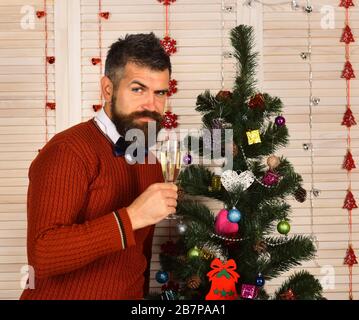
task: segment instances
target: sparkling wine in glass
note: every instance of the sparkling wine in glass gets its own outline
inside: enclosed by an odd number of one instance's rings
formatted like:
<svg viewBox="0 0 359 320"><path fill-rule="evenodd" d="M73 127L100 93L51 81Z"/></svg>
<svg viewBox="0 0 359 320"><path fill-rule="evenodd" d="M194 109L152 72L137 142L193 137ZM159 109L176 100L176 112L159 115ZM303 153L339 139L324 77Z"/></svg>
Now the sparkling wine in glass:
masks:
<svg viewBox="0 0 359 320"><path fill-rule="evenodd" d="M181 169L181 152L180 145L181 145L179 140L169 139L161 142L160 151L160 161L163 175L165 182L169 182L176 183L176 181ZM176 214L171 214L165 219L177 219Z"/></svg>

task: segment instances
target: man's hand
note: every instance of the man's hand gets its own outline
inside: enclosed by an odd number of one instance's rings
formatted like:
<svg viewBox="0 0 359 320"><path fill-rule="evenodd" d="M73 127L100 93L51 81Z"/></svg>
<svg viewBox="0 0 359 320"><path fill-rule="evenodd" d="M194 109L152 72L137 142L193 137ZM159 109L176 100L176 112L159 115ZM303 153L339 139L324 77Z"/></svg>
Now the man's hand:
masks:
<svg viewBox="0 0 359 320"><path fill-rule="evenodd" d="M151 225L155 224L165 218L170 214L176 212L177 200L177 186L172 183L156 183L151 185L126 208L132 224L133 230L139 229Z"/></svg>

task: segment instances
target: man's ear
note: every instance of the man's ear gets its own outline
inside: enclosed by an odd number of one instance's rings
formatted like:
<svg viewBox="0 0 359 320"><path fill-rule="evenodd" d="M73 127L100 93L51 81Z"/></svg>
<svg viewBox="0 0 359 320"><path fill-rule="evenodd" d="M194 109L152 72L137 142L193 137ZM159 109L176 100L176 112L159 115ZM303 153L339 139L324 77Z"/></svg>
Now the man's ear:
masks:
<svg viewBox="0 0 359 320"><path fill-rule="evenodd" d="M101 89L104 100L108 103L110 103L113 95L114 94L113 89L113 84L111 80L106 76L103 76L101 79Z"/></svg>

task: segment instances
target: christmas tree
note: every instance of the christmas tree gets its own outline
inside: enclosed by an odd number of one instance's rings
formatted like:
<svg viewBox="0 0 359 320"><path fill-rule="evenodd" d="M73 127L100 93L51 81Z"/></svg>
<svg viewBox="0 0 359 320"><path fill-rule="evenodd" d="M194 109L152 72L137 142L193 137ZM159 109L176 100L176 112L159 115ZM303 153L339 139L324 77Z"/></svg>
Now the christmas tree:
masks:
<svg viewBox="0 0 359 320"><path fill-rule="evenodd" d="M177 208L179 237L176 242L170 241L162 245L160 257L162 269L156 275L157 280L163 284L161 299L248 299L320 299L322 291L319 281L306 271L294 272L271 296L267 293L265 282L279 276L304 261L313 259L315 251L312 239L304 235L291 235L289 215L291 211L290 205L286 202L291 196L300 202L305 201L306 191L301 187L302 179L285 157L276 157L275 152L288 144L288 132L282 112L282 103L280 99L257 91L255 76L258 54L253 52L254 41L252 27L241 25L231 30L231 41L238 66L233 91L221 91L214 96L208 91L198 96L196 110L202 114L203 127L212 134L209 138L204 136L197 138L189 136L187 140L191 153L197 152L201 157L214 157L214 152L208 152L208 145L214 147L216 143L214 135L215 130L220 130L220 144L230 148L233 161L232 168L225 170L219 175L202 165L187 165L179 176L179 188L186 195L180 197ZM219 213L211 212L207 206L189 196L201 196L216 199L223 203L223 209ZM233 139L226 139L224 132L229 129L233 131ZM192 147L198 145L197 150Z"/></svg>

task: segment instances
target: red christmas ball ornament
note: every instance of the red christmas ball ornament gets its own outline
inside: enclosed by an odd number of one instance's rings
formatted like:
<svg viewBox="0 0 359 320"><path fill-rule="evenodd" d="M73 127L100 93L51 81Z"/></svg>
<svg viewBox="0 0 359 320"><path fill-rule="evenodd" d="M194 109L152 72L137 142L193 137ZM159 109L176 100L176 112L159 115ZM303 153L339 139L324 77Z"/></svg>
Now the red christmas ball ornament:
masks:
<svg viewBox="0 0 359 320"><path fill-rule="evenodd" d="M101 62L101 58L92 58L91 61L93 65L96 65L100 63Z"/></svg>
<svg viewBox="0 0 359 320"><path fill-rule="evenodd" d="M47 102L46 104L46 108L50 109L51 110L55 110L56 107L56 103L51 102Z"/></svg>
<svg viewBox="0 0 359 320"><path fill-rule="evenodd" d="M39 19L45 17L46 13L45 11L36 11L36 15Z"/></svg>
<svg viewBox="0 0 359 320"><path fill-rule="evenodd" d="M281 294L280 295L280 299L283 300L296 300L296 298L292 290L290 289L288 289L288 290Z"/></svg>
<svg viewBox="0 0 359 320"><path fill-rule="evenodd" d="M345 78L347 80L351 80L349 79L355 78L355 76L354 71L352 65L349 61L347 61L344 66L344 68L342 72L341 78Z"/></svg>
<svg viewBox="0 0 359 320"><path fill-rule="evenodd" d="M110 19L109 18L110 13L108 12L103 12L99 13L100 17L106 20Z"/></svg>
<svg viewBox="0 0 359 320"><path fill-rule="evenodd" d="M355 168L356 168L354 160L352 155L350 151L348 150L344 160L343 167L345 169L348 171L350 171Z"/></svg>
<svg viewBox="0 0 359 320"><path fill-rule="evenodd" d="M48 56L46 59L49 64L54 64L55 62L55 57L53 56Z"/></svg>
<svg viewBox="0 0 359 320"><path fill-rule="evenodd" d="M161 249L162 253L163 253L170 256L175 256L179 255L179 249L178 247L173 241L169 240L161 245Z"/></svg>
<svg viewBox="0 0 359 320"><path fill-rule="evenodd" d="M349 7L354 6L354 4L352 0L341 0L340 4L339 5L340 7L344 7L348 9Z"/></svg>
<svg viewBox="0 0 359 320"><path fill-rule="evenodd" d="M358 207L357 206L357 205L354 197L351 191L348 190L346 197L344 201L343 209L346 209L351 210Z"/></svg>
<svg viewBox="0 0 359 320"><path fill-rule="evenodd" d="M165 36L161 42L161 44L168 55L169 55L173 54L177 52L176 44L177 44L176 40L175 40L168 36Z"/></svg>
<svg viewBox="0 0 359 320"><path fill-rule="evenodd" d="M257 94L250 98L250 100L248 104L249 108L254 109L261 109L263 110L265 106L265 102L263 94L259 93L257 93Z"/></svg>
<svg viewBox="0 0 359 320"><path fill-rule="evenodd" d="M356 121L354 116L350 108L348 108L345 113L342 121L342 125L344 125L348 127L348 128L354 125L356 125Z"/></svg>
<svg viewBox="0 0 359 320"><path fill-rule="evenodd" d="M345 43L348 44L352 42L355 42L351 29L348 25L344 28L342 35L342 36L340 41Z"/></svg>
<svg viewBox="0 0 359 320"><path fill-rule="evenodd" d="M222 90L217 93L216 98L217 100L226 101L231 99L233 95L234 94L230 91L224 90Z"/></svg>
<svg viewBox="0 0 359 320"><path fill-rule="evenodd" d="M94 112L95 112L99 111L102 107L102 105L100 104L94 104L93 107Z"/></svg>
<svg viewBox="0 0 359 320"><path fill-rule="evenodd" d="M344 259L344 264L351 266L355 265L353 264L358 264L357 259L351 244L348 247L345 258Z"/></svg>
<svg viewBox="0 0 359 320"><path fill-rule="evenodd" d="M173 112L167 111L163 117L162 119L161 126L166 129L169 129L176 128L178 125L177 121L178 117L177 115L172 113Z"/></svg>
<svg viewBox="0 0 359 320"><path fill-rule="evenodd" d="M176 93L177 93L178 89L177 91L177 81L174 79L173 79L169 81L169 89L167 95L169 97Z"/></svg>

